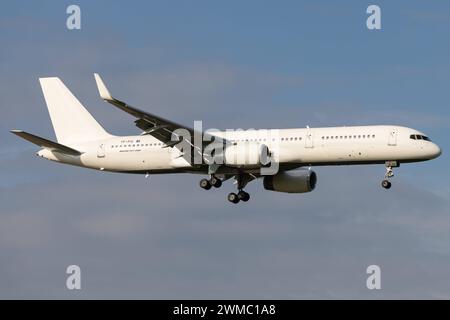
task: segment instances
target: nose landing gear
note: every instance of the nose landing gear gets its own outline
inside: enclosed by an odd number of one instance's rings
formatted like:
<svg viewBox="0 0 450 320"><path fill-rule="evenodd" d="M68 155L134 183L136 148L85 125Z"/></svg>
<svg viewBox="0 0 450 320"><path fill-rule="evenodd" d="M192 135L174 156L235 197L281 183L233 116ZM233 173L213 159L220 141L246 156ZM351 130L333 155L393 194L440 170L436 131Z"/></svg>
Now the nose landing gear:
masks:
<svg viewBox="0 0 450 320"><path fill-rule="evenodd" d="M384 179L381 184L383 188L388 189L390 189L392 185L392 183L388 180L394 176L393 167L399 167L400 164L396 161L386 161L385 164L386 169L386 173Z"/></svg>

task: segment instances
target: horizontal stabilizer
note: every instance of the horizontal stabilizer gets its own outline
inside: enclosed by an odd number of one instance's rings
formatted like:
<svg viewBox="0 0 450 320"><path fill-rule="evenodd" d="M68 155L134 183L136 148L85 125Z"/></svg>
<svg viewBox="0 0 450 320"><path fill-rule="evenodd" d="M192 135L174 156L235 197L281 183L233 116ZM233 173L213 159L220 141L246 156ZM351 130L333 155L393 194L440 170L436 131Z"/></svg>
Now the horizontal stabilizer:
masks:
<svg viewBox="0 0 450 320"><path fill-rule="evenodd" d="M83 153L79 151L58 143L54 142L20 130L11 130L12 133L30 142L46 149L48 149L52 151L57 151L65 154L72 155L80 155Z"/></svg>

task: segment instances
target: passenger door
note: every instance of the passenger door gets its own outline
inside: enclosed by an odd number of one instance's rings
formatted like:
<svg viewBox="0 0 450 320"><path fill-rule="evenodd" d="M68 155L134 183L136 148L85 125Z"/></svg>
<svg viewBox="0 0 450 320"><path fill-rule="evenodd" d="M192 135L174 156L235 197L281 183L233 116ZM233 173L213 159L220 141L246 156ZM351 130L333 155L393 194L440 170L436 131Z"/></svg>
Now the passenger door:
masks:
<svg viewBox="0 0 450 320"><path fill-rule="evenodd" d="M393 146L397 145L397 133L396 129L391 129L390 134L389 132L388 143L389 146Z"/></svg>
<svg viewBox="0 0 450 320"><path fill-rule="evenodd" d="M105 156L105 147L104 143L100 143L97 150L97 157L100 158L104 158Z"/></svg>
<svg viewBox="0 0 450 320"><path fill-rule="evenodd" d="M313 133L311 130L309 130L306 132L305 143L305 148L312 148L314 147L313 138L314 138Z"/></svg>

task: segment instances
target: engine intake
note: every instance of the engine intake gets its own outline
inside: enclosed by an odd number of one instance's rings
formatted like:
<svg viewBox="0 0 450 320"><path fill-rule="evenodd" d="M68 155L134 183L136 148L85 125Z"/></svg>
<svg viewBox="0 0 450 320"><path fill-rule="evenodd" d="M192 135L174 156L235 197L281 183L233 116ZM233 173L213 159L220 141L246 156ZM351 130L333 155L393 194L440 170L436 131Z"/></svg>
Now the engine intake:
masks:
<svg viewBox="0 0 450 320"><path fill-rule="evenodd" d="M264 187L267 190L290 193L303 193L312 191L315 187L317 182L317 176L315 172L310 170L296 170L298 171L286 172L282 172L272 176L265 176L263 181Z"/></svg>

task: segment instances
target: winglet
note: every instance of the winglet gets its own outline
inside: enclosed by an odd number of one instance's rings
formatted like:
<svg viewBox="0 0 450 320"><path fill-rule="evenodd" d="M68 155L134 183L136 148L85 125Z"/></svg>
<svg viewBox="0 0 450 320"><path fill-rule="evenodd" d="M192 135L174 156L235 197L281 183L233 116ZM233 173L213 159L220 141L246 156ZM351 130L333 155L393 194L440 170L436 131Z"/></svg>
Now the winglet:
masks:
<svg viewBox="0 0 450 320"><path fill-rule="evenodd" d="M111 101L114 100L110 93L106 87L103 81L99 75L100 74L94 73L95 80L99 91L99 93L102 99Z"/></svg>

